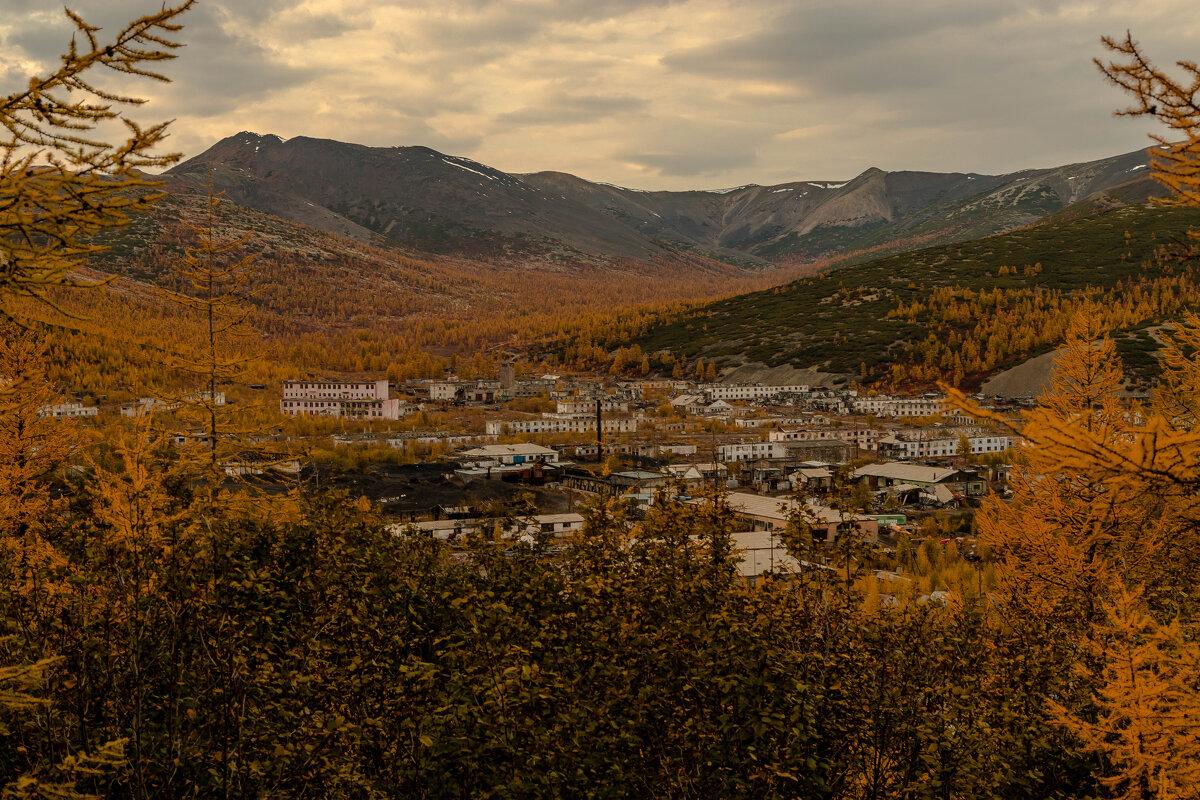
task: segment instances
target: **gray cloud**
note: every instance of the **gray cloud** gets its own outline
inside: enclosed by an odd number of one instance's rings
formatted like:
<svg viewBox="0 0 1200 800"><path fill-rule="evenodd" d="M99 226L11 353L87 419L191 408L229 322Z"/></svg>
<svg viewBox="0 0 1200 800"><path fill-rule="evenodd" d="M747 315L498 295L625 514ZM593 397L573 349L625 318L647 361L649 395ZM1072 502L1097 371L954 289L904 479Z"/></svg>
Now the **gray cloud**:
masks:
<svg viewBox="0 0 1200 800"><path fill-rule="evenodd" d="M531 126L568 124L600 120L626 112L644 109L648 104L646 100L628 96L614 97L590 95L578 95L559 92L535 105L499 115L496 119L499 123Z"/></svg>
<svg viewBox="0 0 1200 800"><path fill-rule="evenodd" d="M768 133L762 127L737 123L715 123L694 119L682 118L664 121L639 143L642 147L618 153L620 160L634 164L657 176L687 178L717 176L737 168L751 168L759 163L759 148Z"/></svg>
<svg viewBox="0 0 1200 800"><path fill-rule="evenodd" d="M639 188L686 188L850 177L868 167L996 172L1089 159L1134 149L1144 143L1145 122L1112 119L1111 111L1126 100L1097 76L1090 58L1102 54L1098 38L1132 27L1158 62L1195 57L1200 25L1189 0L905 0L606 0L203 0L186 16L179 59L162 67L172 84L105 82L151 100L136 116L147 121L174 118L172 146L192 154L241 129L331 138L374 145L423 144L516 172L556 169ZM41 0L0 0L0 94L24 83L30 70L52 67L72 31L61 10ZM112 34L124 22L158 7L160 0L72 0L71 7Z"/></svg>

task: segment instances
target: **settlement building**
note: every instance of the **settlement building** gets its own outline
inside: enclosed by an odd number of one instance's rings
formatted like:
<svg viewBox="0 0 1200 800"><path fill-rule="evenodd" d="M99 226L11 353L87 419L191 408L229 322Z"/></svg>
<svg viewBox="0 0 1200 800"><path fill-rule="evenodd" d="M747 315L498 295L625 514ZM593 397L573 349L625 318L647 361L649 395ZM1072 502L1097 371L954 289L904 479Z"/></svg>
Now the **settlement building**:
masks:
<svg viewBox="0 0 1200 800"><path fill-rule="evenodd" d="M976 496L984 494L987 486L975 471L946 467L934 467L916 464L889 462L878 464L869 464L855 470L852 474L853 479L866 484L872 489L878 490L906 486L922 488L944 487L955 495Z"/></svg>
<svg viewBox="0 0 1200 800"><path fill-rule="evenodd" d="M730 492L725 496L736 520L741 524L754 531L782 531L787 525L792 515L797 514L807 523L815 540L831 543L846 534L853 532L867 542L878 542L878 521L870 517L847 513L812 502L802 503L792 498L775 498L739 492ZM687 502L697 503L702 501L692 500Z"/></svg>
<svg viewBox="0 0 1200 800"><path fill-rule="evenodd" d="M948 410L944 396L928 396L916 398L881 396L855 398L851 403L854 412L861 414L872 414L878 417L910 417L931 416L943 413Z"/></svg>
<svg viewBox="0 0 1200 800"><path fill-rule="evenodd" d="M809 385L771 385L749 384L707 384L700 388L711 400L760 400L784 394L807 394L809 390Z"/></svg>
<svg viewBox="0 0 1200 800"><path fill-rule="evenodd" d="M402 402L397 398L388 399L389 387L387 379L372 381L284 381L280 408L283 413L293 416L302 415L319 415L352 418L395 420L400 419Z"/></svg>
<svg viewBox="0 0 1200 800"><path fill-rule="evenodd" d="M716 449L718 459L726 463L787 457L788 453L784 445L774 442L750 442L719 445Z"/></svg>
<svg viewBox="0 0 1200 800"><path fill-rule="evenodd" d="M78 403L62 403L60 404L45 405L39 408L38 416L45 418L70 418L95 417L98 413L98 408L86 406Z"/></svg>
<svg viewBox="0 0 1200 800"><path fill-rule="evenodd" d="M555 463L559 460L558 452L550 448L528 443L486 445L459 453L456 458L461 461L480 463L492 463L498 465L516 465L534 462Z"/></svg>
<svg viewBox="0 0 1200 800"><path fill-rule="evenodd" d="M961 439L966 437L970 456L1004 452L1012 446L1010 436L988 431L966 431L943 428L925 428L908 431L895 431L878 441L878 450L881 457L900 460L955 456L960 454Z"/></svg>
<svg viewBox="0 0 1200 800"><path fill-rule="evenodd" d="M596 430L595 416L583 417L557 418L550 417L498 420L489 420L485 422L485 433L491 435L553 433L583 433ZM634 417L611 417L602 419L601 424L604 433L631 433L637 430L639 419Z"/></svg>

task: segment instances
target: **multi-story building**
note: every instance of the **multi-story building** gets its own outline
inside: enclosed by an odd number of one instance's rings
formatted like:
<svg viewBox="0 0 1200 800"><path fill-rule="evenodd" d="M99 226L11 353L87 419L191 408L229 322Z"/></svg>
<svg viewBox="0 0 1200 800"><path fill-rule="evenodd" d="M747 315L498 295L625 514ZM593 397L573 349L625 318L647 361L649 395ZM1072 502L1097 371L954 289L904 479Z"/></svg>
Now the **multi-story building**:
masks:
<svg viewBox="0 0 1200 800"><path fill-rule="evenodd" d="M37 416L45 418L72 418L95 417L98 413L98 407L84 406L78 403L61 403L41 406Z"/></svg>
<svg viewBox="0 0 1200 800"><path fill-rule="evenodd" d="M788 430L776 430L768 432L768 439L773 442L828 441L838 440L857 445L862 450L874 451L877 447L877 443L884 434L878 430L870 428L844 427L842 428L815 428Z"/></svg>
<svg viewBox="0 0 1200 800"><path fill-rule="evenodd" d="M717 460L727 463L762 459L783 458L788 455L786 448L777 442L750 442L719 445L716 449Z"/></svg>
<svg viewBox="0 0 1200 800"><path fill-rule="evenodd" d="M811 418L789 417L769 416L765 417L743 417L734 419L733 423L736 427L746 429L754 429L795 425L804 425L812 422Z"/></svg>
<svg viewBox="0 0 1200 800"><path fill-rule="evenodd" d="M772 385L750 384L706 384L700 388L711 400L759 400L783 394L805 394L810 390L808 385Z"/></svg>
<svg viewBox="0 0 1200 800"><path fill-rule="evenodd" d="M428 384L429 397L431 401L440 402L450 402L456 400L461 392L465 389L467 384L456 381L445 381Z"/></svg>
<svg viewBox="0 0 1200 800"><path fill-rule="evenodd" d="M281 412L292 416L303 415L319 415L369 419L395 420L400 418L402 403L398 398L388 399L389 385L386 379L372 381L284 381L280 406Z"/></svg>
<svg viewBox="0 0 1200 800"><path fill-rule="evenodd" d="M567 400L557 400L557 413L562 416L582 416L595 414L597 401L593 399L579 398L574 398ZM628 402L606 399L600 401L601 413L628 413L629 409Z"/></svg>
<svg viewBox="0 0 1200 800"><path fill-rule="evenodd" d="M899 460L907 460L960 455L961 439L966 436L970 455L998 454L1004 452L1012 446L1012 440L1009 436L986 430L967 430L947 428L924 428L907 431L895 431L879 440L877 448L881 456Z"/></svg>
<svg viewBox="0 0 1200 800"><path fill-rule="evenodd" d="M595 415L586 417L558 418L530 418L524 419L490 420L485 423L485 433L493 435L512 434L561 433L583 433L596 430ZM632 417L610 417L602 419L602 429L604 433L631 433L637 430L639 419Z"/></svg>
<svg viewBox="0 0 1200 800"><path fill-rule="evenodd" d="M945 398L940 396L927 396L913 398L881 396L861 397L851 400L851 406L856 414L872 414L878 417L913 417L930 416L944 413L948 410Z"/></svg>

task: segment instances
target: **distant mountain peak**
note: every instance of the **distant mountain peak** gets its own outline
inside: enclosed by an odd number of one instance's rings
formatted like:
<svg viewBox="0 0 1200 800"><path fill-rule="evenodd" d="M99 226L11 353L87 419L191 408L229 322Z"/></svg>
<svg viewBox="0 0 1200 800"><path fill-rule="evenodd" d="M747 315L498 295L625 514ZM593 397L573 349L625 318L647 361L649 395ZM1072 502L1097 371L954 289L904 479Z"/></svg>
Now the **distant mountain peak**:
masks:
<svg viewBox="0 0 1200 800"><path fill-rule="evenodd" d="M764 266L773 260L812 261L868 249L876 251L976 238L1022 226L1088 196L1124 185L1122 196L1133 198L1149 194L1145 151L1054 169L1034 169L1008 175L891 171L872 166L849 180L811 180L764 186L752 183L726 189L682 191L642 191L585 180L559 171L514 175L463 156L449 155L425 146L376 147L301 136L290 138L244 131L215 143L208 151L168 171L194 189L212 163L218 186L235 202L364 241L397 243L422 250L488 255L519 260L533 250L565 259L649 258L688 251L744 266Z"/></svg>

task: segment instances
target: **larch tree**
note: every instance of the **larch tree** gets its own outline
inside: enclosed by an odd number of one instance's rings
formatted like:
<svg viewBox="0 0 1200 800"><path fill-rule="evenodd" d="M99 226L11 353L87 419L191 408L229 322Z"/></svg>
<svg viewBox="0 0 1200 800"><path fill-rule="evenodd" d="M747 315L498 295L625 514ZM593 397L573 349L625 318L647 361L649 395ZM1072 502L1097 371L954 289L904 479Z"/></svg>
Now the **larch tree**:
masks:
<svg viewBox="0 0 1200 800"><path fill-rule="evenodd" d="M92 238L102 230L126 225L129 212L145 209L159 197L141 170L169 165L179 156L160 152L168 123L141 126L128 113L145 101L102 88L103 72L166 81L157 68L174 56L180 17L194 4L192 0L135 19L106 42L98 37L100 29L67 10L76 32L55 71L31 77L25 88L0 98L0 315L9 317L6 300L21 296L56 305L49 292L56 287L89 285L72 273L100 248ZM66 457L72 446L65 430L48 432L39 412L52 396L40 369L42 344L29 334L5 329L0 363L0 532L6 543L4 559L11 580L4 593L20 598L24 588L11 583L35 584L39 575L60 569L61 556L41 535L41 523L49 514L48 485L50 474ZM2 788L5 797L84 798L76 786L81 779L112 769L122 761L120 741L53 743L48 760L22 759L27 767ZM48 708L48 702L7 688L16 682L20 688L36 688L53 659L42 656L28 666L0 667L0 710L19 712ZM124 125L124 141L109 142L112 124Z"/></svg>
<svg viewBox="0 0 1200 800"><path fill-rule="evenodd" d="M142 126L129 113L145 100L100 88L105 71L164 82L168 79L158 70L180 45L171 37L182 28L178 20L195 2L188 1L135 19L108 41L98 39L99 29L67 10L76 32L56 71L32 77L26 87L0 100L0 295L28 295L52 303L47 293L54 286L85 284L71 273L100 248L92 237L102 230L127 224L129 212L143 210L160 197L143 171L170 165L179 154L159 152L167 133L167 122ZM109 126L122 123L127 139L115 144L108 141Z"/></svg>
<svg viewBox="0 0 1200 800"><path fill-rule="evenodd" d="M1151 117L1171 130L1169 135L1150 134L1157 146L1149 150L1152 176L1172 193L1158 202L1168 205L1200 206L1200 66L1191 61L1182 60L1176 63L1190 80L1190 84L1175 80L1149 60L1128 31L1123 41L1108 37L1101 39L1104 45L1117 60L1106 63L1096 58L1095 64L1109 81L1133 96L1134 104L1117 112L1118 116ZM1200 238L1200 232L1193 232L1193 237Z"/></svg>
<svg viewBox="0 0 1200 800"><path fill-rule="evenodd" d="M221 462L241 447L241 439L250 432L238 429L233 417L233 409L221 402L219 388L241 377L248 359L237 343L248 335L246 320L249 313L247 302L252 294L249 283L254 267L254 256L241 253L246 237L223 237L221 231L221 194L214 190L210 173L203 215L196 223L186 223L195 240L174 267L183 291L167 294L170 300L181 305L200 319L201 341L194 342L191 354L178 354L172 366L200 388L174 400L182 405L182 422L199 424L205 448L202 460L212 491L221 481Z"/></svg>
<svg viewBox="0 0 1200 800"><path fill-rule="evenodd" d="M1015 476L1013 503L991 502L979 516L980 531L1002 562L1003 606L1019 617L1041 620L1066 641L1078 697L1050 696L1047 703L1054 718L1100 761L1099 779L1113 796L1129 800L1172 800L1196 797L1200 760L1200 559L1200 433L1197 427L1200 319L1189 313L1168 337L1159 389L1150 408L1118 398L1122 372L1115 350L1092 308L1077 311L1058 356L1056 379L1039 405L1015 427L1026 464ZM1134 104L1118 115L1152 117L1171 129L1150 152L1151 175L1172 192L1161 204L1200 206L1200 71L1194 62L1178 62L1191 83L1176 82L1147 58L1129 34L1123 40L1103 39L1116 61L1097 64L1105 77L1134 96ZM958 394L959 406L971 406Z"/></svg>

